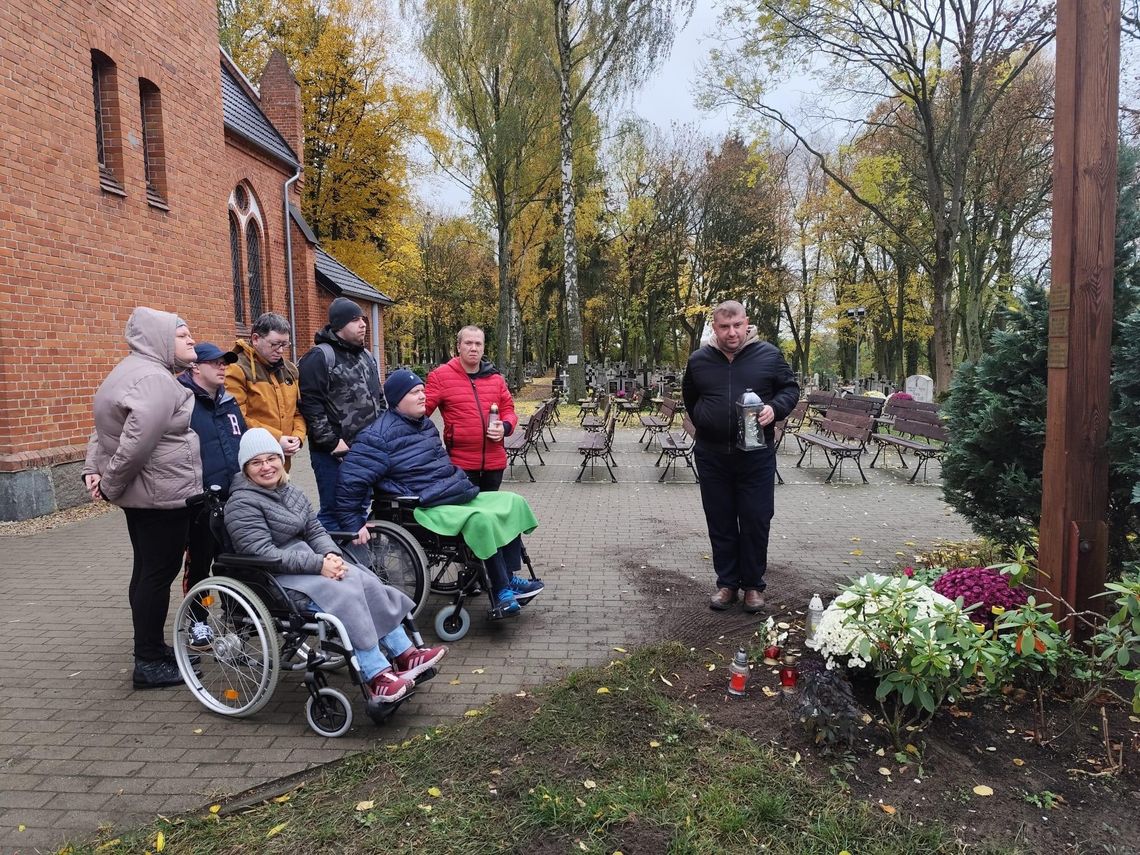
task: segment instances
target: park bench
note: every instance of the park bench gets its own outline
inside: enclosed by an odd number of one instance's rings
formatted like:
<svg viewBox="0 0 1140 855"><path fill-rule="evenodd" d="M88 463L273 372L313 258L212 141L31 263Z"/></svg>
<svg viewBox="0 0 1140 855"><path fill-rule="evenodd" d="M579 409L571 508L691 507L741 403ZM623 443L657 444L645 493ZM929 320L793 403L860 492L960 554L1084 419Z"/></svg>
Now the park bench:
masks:
<svg viewBox="0 0 1140 855"><path fill-rule="evenodd" d="M618 405L623 425L629 425L633 417L639 413L642 407L645 397L643 391L637 390L629 399L619 399Z"/></svg>
<svg viewBox="0 0 1140 855"><path fill-rule="evenodd" d="M584 423L587 418L592 417L596 418L599 410L608 410L609 404L611 397L607 392L600 392L592 401L580 402L579 418L580 424Z"/></svg>
<svg viewBox="0 0 1140 855"><path fill-rule="evenodd" d="M773 444L774 452L778 454L786 436L791 431L793 435L803 426L808 414L808 404L807 400L800 400L786 418L774 423L774 437ZM779 484L785 483L779 471L777 457L776 462L775 474Z"/></svg>
<svg viewBox="0 0 1140 855"><path fill-rule="evenodd" d="M616 416L611 414L604 431L588 432L583 436L578 446L578 453L582 455L582 463L575 482L580 482L588 462L591 466L591 474L596 460L601 459L606 466L612 481L616 483L617 479L612 470L611 462L615 468L617 464L612 455L612 446L616 423Z"/></svg>
<svg viewBox="0 0 1140 855"><path fill-rule="evenodd" d="M808 417L808 400L800 400L786 418L775 422L774 450L780 452L785 436L789 433L793 434L801 428Z"/></svg>
<svg viewBox="0 0 1140 855"><path fill-rule="evenodd" d="M842 410L870 415L874 420L882 414L885 399L873 396L865 396L849 395L836 397L827 410L827 415L831 415L833 410Z"/></svg>
<svg viewBox="0 0 1140 855"><path fill-rule="evenodd" d="M885 403L882 413L876 420L878 426L890 426L898 416L908 418L915 413L931 414L938 415L941 407L936 403L919 401L907 398L900 398L892 395ZM918 416L919 420L925 420L924 416Z"/></svg>
<svg viewBox="0 0 1140 855"><path fill-rule="evenodd" d="M936 413L920 410L912 410L904 415L896 413L891 429L892 433L878 432L872 436L878 447L870 465L872 469L883 450L889 446L896 450L903 468L908 468L902 451L910 451L917 459L914 471L909 479L910 483L914 482L920 469L922 469L925 482L928 464L931 459L941 460L949 442L949 432Z"/></svg>
<svg viewBox="0 0 1140 855"><path fill-rule="evenodd" d="M638 439L639 444L648 438L645 450L649 451L656 437L670 429L674 420L678 402L672 398L666 398L662 403L659 415L642 415L639 420L644 429L642 436Z"/></svg>
<svg viewBox="0 0 1140 855"><path fill-rule="evenodd" d="M687 414L682 417L682 431L666 431L659 436L659 442L662 450L654 467L659 466L663 458L667 458L667 464L658 481L662 483L672 467L676 474L675 464L678 458L683 459L689 467L693 469L696 483L700 482L699 475L696 470L692 459L696 430L691 420Z"/></svg>
<svg viewBox="0 0 1140 855"><path fill-rule="evenodd" d="M549 413L556 399L549 399L543 403L524 425L520 425L511 435L506 437L503 441L512 475L515 462L521 457L531 482L535 481L527 459L530 451L534 450L542 467L546 464L537 445L542 439L542 432L548 423Z"/></svg>
<svg viewBox="0 0 1140 855"><path fill-rule="evenodd" d="M588 432L601 432L607 425L613 410L613 397L606 394L604 408L601 415L589 414L583 417L581 421L581 427Z"/></svg>
<svg viewBox="0 0 1140 855"><path fill-rule="evenodd" d="M598 409L598 403L599 393L591 393L591 397L578 399L579 411L577 416L580 421L588 414L596 414Z"/></svg>
<svg viewBox="0 0 1140 855"><path fill-rule="evenodd" d="M860 459L872 434L873 418L866 414L839 409L831 409L826 416L819 417L817 424L811 428L802 429L795 434L802 449L796 468L800 467L805 456L814 448L821 448L832 467L824 483L829 483L844 459L854 460L864 484L869 483L861 467Z"/></svg>

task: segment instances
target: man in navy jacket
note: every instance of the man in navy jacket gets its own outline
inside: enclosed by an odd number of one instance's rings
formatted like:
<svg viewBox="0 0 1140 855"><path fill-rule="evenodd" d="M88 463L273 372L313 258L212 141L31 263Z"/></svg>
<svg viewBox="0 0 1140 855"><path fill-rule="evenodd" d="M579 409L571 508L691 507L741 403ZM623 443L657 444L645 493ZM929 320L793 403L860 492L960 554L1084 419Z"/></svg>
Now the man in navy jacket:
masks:
<svg viewBox="0 0 1140 855"><path fill-rule="evenodd" d="M204 491L216 486L221 487L221 498L225 500L234 474L239 471L238 456L241 436L246 429L244 418L235 398L225 390L226 366L238 360L236 353L223 351L215 344L205 342L195 345L197 362L177 378L194 393L194 407L191 417L191 429L198 435L201 453ZM203 509L191 524L183 586L185 592L208 575L218 547L209 524L209 514ZM191 641L202 643L203 639L195 637Z"/></svg>
<svg viewBox="0 0 1140 855"><path fill-rule="evenodd" d="M775 452L773 446L774 422L787 417L799 399L799 386L778 347L758 339L755 326L750 326L743 306L735 300L718 304L712 315L713 338L690 356L682 385L683 400L696 429L695 458L718 586L710 602L712 609L725 610L737 600L739 591L744 590L743 608L750 613L763 609L770 522L774 512ZM766 448L745 451L737 447L736 403L749 388L765 402L759 420L764 429Z"/></svg>

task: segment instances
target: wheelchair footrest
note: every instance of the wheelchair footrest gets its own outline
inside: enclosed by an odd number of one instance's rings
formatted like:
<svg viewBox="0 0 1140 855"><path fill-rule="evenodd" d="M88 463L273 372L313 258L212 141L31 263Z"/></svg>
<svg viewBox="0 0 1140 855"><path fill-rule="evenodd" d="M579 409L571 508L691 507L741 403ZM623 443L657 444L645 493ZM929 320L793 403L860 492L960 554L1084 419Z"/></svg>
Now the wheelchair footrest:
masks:
<svg viewBox="0 0 1140 855"><path fill-rule="evenodd" d="M377 725L382 724L395 713L398 708L406 701L414 696L415 692L412 690L406 693L400 700L390 703L366 702L365 709L367 716Z"/></svg>
<svg viewBox="0 0 1140 855"><path fill-rule="evenodd" d="M487 619L490 621L496 621L518 616L519 612L520 611L504 612L502 608L495 607L488 609Z"/></svg>
<svg viewBox="0 0 1140 855"><path fill-rule="evenodd" d="M424 683L436 677L438 673L437 669L433 667L423 672L415 678L415 686L418 687Z"/></svg>

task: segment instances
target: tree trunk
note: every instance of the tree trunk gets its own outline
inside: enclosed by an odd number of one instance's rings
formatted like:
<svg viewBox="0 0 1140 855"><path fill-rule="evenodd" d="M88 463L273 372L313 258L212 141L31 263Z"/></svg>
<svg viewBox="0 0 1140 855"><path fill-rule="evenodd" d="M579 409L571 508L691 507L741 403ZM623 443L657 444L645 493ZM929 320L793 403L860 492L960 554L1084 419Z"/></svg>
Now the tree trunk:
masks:
<svg viewBox="0 0 1140 855"><path fill-rule="evenodd" d="M933 331L931 354L931 368L936 396L940 396L949 390L953 374L953 328L954 320L951 299L952 265L949 242L946 246L937 248L932 278L933 294L934 295L931 316Z"/></svg>
<svg viewBox="0 0 1140 855"><path fill-rule="evenodd" d="M564 308L566 320L566 340L569 383L569 399L573 401L583 396L585 389L584 345L578 282L576 227L576 206L573 182L573 114L571 48L569 26L569 0L555 0L556 32L560 64L560 114L561 182L564 246Z"/></svg>
<svg viewBox="0 0 1140 855"><path fill-rule="evenodd" d="M492 177L497 186L494 188L497 237L498 307L496 330L497 343L496 366L502 375L507 378L511 360L511 317L513 304L509 265L509 215L503 186L506 181L501 174Z"/></svg>

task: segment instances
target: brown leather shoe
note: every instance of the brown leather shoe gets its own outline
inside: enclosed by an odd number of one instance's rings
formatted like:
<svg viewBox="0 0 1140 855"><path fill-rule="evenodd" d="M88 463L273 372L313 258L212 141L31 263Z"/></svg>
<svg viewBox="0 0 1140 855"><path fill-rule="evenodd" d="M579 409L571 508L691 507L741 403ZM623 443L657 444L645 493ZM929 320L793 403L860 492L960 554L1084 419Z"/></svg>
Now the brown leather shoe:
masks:
<svg viewBox="0 0 1140 855"><path fill-rule="evenodd" d="M737 591L733 589L723 587L719 587L716 593L711 598L710 603L710 607L715 610L724 610L730 607L737 599Z"/></svg>
<svg viewBox="0 0 1140 855"><path fill-rule="evenodd" d="M749 590L745 592L743 608L746 612L755 613L761 611L765 606L766 602L762 592L755 590Z"/></svg>

